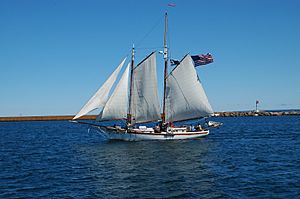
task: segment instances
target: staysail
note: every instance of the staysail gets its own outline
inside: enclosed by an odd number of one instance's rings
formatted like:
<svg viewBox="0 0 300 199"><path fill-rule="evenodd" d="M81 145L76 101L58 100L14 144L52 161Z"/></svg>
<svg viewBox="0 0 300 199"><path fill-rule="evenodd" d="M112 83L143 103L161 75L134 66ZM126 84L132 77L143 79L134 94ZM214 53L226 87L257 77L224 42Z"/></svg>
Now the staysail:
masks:
<svg viewBox="0 0 300 199"><path fill-rule="evenodd" d="M131 104L131 111L133 118L133 123L139 123L158 120L160 119L160 103L158 93L157 83L156 64L156 56L155 52L153 52L139 64L134 68L133 88Z"/></svg>
<svg viewBox="0 0 300 199"><path fill-rule="evenodd" d="M91 111L104 106L108 99L109 93L113 85L116 80L119 73L126 59L125 57L124 59L117 68L106 81L98 90L89 100L77 114L73 119L73 120L78 118L90 112Z"/></svg>
<svg viewBox="0 0 300 199"><path fill-rule="evenodd" d="M203 117L208 116L213 113L213 111L198 77L192 59L190 55L186 55L179 65L174 68L172 72L167 76L167 80L166 107L167 108L166 115L166 122L171 122L191 119Z"/></svg>
<svg viewBox="0 0 300 199"><path fill-rule="evenodd" d="M122 119L126 118L127 113L128 109L128 85L129 71L130 63L129 63L122 76L114 91L101 112L98 116L96 120L99 121L105 120Z"/></svg>

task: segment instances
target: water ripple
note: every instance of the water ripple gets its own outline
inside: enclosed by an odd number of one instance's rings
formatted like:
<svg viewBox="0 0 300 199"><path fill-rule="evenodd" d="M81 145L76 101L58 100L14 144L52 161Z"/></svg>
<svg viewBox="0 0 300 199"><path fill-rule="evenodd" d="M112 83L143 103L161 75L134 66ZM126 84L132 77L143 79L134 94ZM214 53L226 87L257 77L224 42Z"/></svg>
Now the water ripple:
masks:
<svg viewBox="0 0 300 199"><path fill-rule="evenodd" d="M163 142L159 141L147 142L135 142L105 141L96 133L87 133L87 127L63 122L32 122L0 123L0 167L0 198L144 198L274 198L297 198L300 194L300 147L300 117L289 116L285 117L263 117L215 118L225 124L222 128L213 130L209 136L201 140Z"/></svg>

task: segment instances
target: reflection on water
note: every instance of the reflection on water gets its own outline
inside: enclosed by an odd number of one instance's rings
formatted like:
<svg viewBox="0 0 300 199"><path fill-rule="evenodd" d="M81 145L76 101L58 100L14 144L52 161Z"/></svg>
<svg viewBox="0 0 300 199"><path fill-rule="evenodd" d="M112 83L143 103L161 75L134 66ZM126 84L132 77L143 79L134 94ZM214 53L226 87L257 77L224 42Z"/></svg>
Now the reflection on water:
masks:
<svg viewBox="0 0 300 199"><path fill-rule="evenodd" d="M196 196L205 193L209 194L213 191L216 196L216 192L213 178L214 174L210 171L208 166L205 162L208 150L211 144L200 140L194 141L174 141L166 142L160 141L146 142L122 142L120 141L108 142L79 149L87 154L89 163L93 169L93 176L99 176L96 187L97 191L108 196L112 194L131 197L142 196L161 197L163 194L165 197L178 196ZM104 176L105 180L102 179Z"/></svg>

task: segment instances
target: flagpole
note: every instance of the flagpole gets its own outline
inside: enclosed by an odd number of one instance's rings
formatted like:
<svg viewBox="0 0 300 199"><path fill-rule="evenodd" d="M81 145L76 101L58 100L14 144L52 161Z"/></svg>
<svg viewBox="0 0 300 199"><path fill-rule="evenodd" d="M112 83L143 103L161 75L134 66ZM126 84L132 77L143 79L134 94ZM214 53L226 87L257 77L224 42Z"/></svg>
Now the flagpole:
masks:
<svg viewBox="0 0 300 199"><path fill-rule="evenodd" d="M165 124L166 106L166 81L168 70L168 56L167 39L167 33L168 19L168 15L166 11L165 16L165 20L164 37L164 86L163 107L162 120L162 124Z"/></svg>

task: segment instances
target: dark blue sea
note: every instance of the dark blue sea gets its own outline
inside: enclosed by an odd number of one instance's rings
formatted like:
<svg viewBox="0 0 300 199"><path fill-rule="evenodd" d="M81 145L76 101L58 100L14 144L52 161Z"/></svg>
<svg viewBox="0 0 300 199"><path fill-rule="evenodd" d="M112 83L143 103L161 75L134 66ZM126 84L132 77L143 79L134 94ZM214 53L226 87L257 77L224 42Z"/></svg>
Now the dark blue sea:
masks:
<svg viewBox="0 0 300 199"><path fill-rule="evenodd" d="M252 117L212 118L225 124L221 128L212 130L209 136L198 140L182 141L141 141L137 142L109 141L104 140L94 131L88 131L86 126L62 121L30 122L0 122L0 198L284 198L300 198L300 116L283 116L281 117Z"/></svg>

